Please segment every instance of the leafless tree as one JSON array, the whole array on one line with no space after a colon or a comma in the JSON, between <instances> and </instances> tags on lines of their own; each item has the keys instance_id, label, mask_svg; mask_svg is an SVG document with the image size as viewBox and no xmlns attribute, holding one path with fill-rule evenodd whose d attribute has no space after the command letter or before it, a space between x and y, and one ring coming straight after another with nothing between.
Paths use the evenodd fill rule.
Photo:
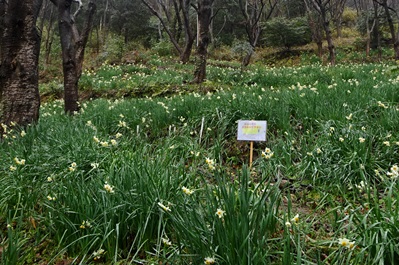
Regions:
<instances>
[{"instance_id":1,"label":"leafless tree","mask_svg":"<svg viewBox=\"0 0 399 265\"><path fill-rule=\"evenodd\" d=\"M50 0L46 0L45 3L42 8L40 16L41 20L41 27L43 34L42 38L44 45L44 63L45 61L44 67L46 68L50 63L50 58L51 50L53 43L56 30L55 24L56 16L56 7L52 4ZM43 23L46 21L48 23Z\"/></svg>"},{"instance_id":2,"label":"leafless tree","mask_svg":"<svg viewBox=\"0 0 399 265\"><path fill-rule=\"evenodd\" d=\"M323 27L328 46L330 63L331 65L335 65L336 61L336 53L332 35L332 33L330 25L330 18L328 14L329 11L331 7L331 0L303 0L306 1L308 6L313 6L314 10L319 14Z\"/></svg>"},{"instance_id":3,"label":"leafless tree","mask_svg":"<svg viewBox=\"0 0 399 265\"><path fill-rule=\"evenodd\" d=\"M76 22L75 24L76 16L83 10L83 4L81 0L51 0L58 8L58 14L59 28L62 52L64 83L64 101L65 105L64 108L66 113L72 114L77 111L79 111L78 83L81 75L85 49L93 21L93 16L95 12L96 6L92 0L89 0L88 5L86 21L82 31L79 34L79 31ZM73 14L72 4L77 2L78 6Z\"/></svg>"},{"instance_id":4,"label":"leafless tree","mask_svg":"<svg viewBox=\"0 0 399 265\"><path fill-rule=\"evenodd\" d=\"M308 23L311 31L312 36L312 40L316 43L317 47L317 56L320 58L324 57L323 56L323 41L324 37L322 23L320 15L316 12L309 6L307 1L304 1L306 6Z\"/></svg>"},{"instance_id":5,"label":"leafless tree","mask_svg":"<svg viewBox=\"0 0 399 265\"><path fill-rule=\"evenodd\" d=\"M160 22L167 34L170 40L177 51L179 53L181 62L186 63L188 62L191 55L192 47L194 43L195 39L195 34L193 33L192 26L190 22L190 18L191 0L173 0L170 7L162 0L158 0L152 3L147 0L142 0L143 3L148 7L152 14L156 16ZM184 43L183 48L179 42L181 34L183 27L184 29Z\"/></svg>"},{"instance_id":6,"label":"leafless tree","mask_svg":"<svg viewBox=\"0 0 399 265\"><path fill-rule=\"evenodd\" d=\"M380 26L379 17L378 4L374 1L373 1L374 19L375 22L374 31L372 31L376 33L376 42L378 53L378 59L381 60L382 58L381 38L380 29L379 31Z\"/></svg>"},{"instance_id":7,"label":"leafless tree","mask_svg":"<svg viewBox=\"0 0 399 265\"><path fill-rule=\"evenodd\" d=\"M267 21L271 16L279 0L238 0L238 4L244 19L245 28L248 40L249 43L252 49L244 57L242 63L243 66L247 66L250 62L250 60L257 45L262 29L262 22Z\"/></svg>"},{"instance_id":8,"label":"leafless tree","mask_svg":"<svg viewBox=\"0 0 399 265\"><path fill-rule=\"evenodd\" d=\"M342 24L342 18L346 5L347 0L331 0L330 7L331 5L330 12L332 20L335 25L337 33L337 37L340 38L341 38L342 34L341 32Z\"/></svg>"},{"instance_id":9,"label":"leafless tree","mask_svg":"<svg viewBox=\"0 0 399 265\"><path fill-rule=\"evenodd\" d=\"M394 50L395 54L395 59L399 61L399 28L397 33L395 30L395 27L393 18L392 17L391 12L394 12L398 17L399 19L399 16L397 12L393 7L388 4L388 0L372 0L382 6L385 12L385 16L386 16L391 36Z\"/></svg>"},{"instance_id":10,"label":"leafless tree","mask_svg":"<svg viewBox=\"0 0 399 265\"><path fill-rule=\"evenodd\" d=\"M372 19L370 15L369 1L364 1L365 8L364 12L365 16L365 20L366 40L366 56L368 57L370 56L371 44L371 35L375 28L379 29L378 28L378 18L378 8L377 3L373 2L374 9L375 11L373 16Z\"/></svg>"}]
</instances>

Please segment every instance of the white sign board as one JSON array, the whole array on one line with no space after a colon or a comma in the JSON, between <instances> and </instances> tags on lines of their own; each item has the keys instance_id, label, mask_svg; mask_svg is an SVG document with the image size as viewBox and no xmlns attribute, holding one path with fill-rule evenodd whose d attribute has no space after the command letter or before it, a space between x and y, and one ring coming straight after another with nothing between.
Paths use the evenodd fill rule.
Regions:
<instances>
[{"instance_id":1,"label":"white sign board","mask_svg":"<svg viewBox=\"0 0 399 265\"><path fill-rule=\"evenodd\" d=\"M267 123L266 121L240 120L238 122L238 129L237 140L246 141L266 141L266 137Z\"/></svg>"}]
</instances>

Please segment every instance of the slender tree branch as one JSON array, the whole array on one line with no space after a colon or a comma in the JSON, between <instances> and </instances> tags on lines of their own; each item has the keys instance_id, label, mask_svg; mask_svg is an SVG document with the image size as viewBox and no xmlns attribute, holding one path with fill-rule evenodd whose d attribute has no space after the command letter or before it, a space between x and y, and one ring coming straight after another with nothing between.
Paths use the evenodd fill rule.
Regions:
<instances>
[{"instance_id":1,"label":"slender tree branch","mask_svg":"<svg viewBox=\"0 0 399 265\"><path fill-rule=\"evenodd\" d=\"M192 6L197 13L198 13L198 6L197 6L193 3L191 3L191 8Z\"/></svg>"},{"instance_id":2,"label":"slender tree branch","mask_svg":"<svg viewBox=\"0 0 399 265\"><path fill-rule=\"evenodd\" d=\"M240 9L245 19L245 21L248 21L249 20L249 16L247 12L246 6L244 6L243 1L244 0L240 0L238 1Z\"/></svg>"},{"instance_id":3,"label":"slender tree branch","mask_svg":"<svg viewBox=\"0 0 399 265\"><path fill-rule=\"evenodd\" d=\"M157 1L162 8L162 9L164 12L166 16L168 22L170 23L171 20L170 15L165 5L162 1L163 0L159 0Z\"/></svg>"},{"instance_id":4,"label":"slender tree branch","mask_svg":"<svg viewBox=\"0 0 399 265\"><path fill-rule=\"evenodd\" d=\"M170 30L167 26L165 22L162 18L158 11L155 10L154 7L149 4L147 0L142 0L143 4L147 6L152 14L156 16L159 20L164 28L170 39L172 43L176 49L179 53L180 54L182 53L182 49L181 48L173 36L172 32Z\"/></svg>"},{"instance_id":5,"label":"slender tree branch","mask_svg":"<svg viewBox=\"0 0 399 265\"><path fill-rule=\"evenodd\" d=\"M81 0L72 0L76 3L78 3L78 8L74 14L73 16L73 20L75 20L75 19L82 9L83 8L83 4Z\"/></svg>"},{"instance_id":6,"label":"slender tree branch","mask_svg":"<svg viewBox=\"0 0 399 265\"><path fill-rule=\"evenodd\" d=\"M218 8L215 13L211 18L211 21L216 17L220 10L226 9L228 8Z\"/></svg>"}]
</instances>

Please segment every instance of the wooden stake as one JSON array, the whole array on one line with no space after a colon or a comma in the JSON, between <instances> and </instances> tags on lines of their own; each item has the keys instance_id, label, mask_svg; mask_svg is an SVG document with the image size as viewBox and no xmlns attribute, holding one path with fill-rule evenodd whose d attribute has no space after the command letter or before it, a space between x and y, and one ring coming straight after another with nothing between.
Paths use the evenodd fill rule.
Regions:
<instances>
[{"instance_id":1,"label":"wooden stake","mask_svg":"<svg viewBox=\"0 0 399 265\"><path fill-rule=\"evenodd\" d=\"M250 145L250 169L252 167L253 155L253 143L251 140Z\"/></svg>"}]
</instances>

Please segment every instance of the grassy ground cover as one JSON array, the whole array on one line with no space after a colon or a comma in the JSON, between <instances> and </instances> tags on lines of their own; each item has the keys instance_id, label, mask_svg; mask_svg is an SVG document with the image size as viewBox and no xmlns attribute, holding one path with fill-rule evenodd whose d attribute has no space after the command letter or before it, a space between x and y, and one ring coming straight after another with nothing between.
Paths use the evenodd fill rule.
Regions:
<instances>
[{"instance_id":1,"label":"grassy ground cover","mask_svg":"<svg viewBox=\"0 0 399 265\"><path fill-rule=\"evenodd\" d=\"M40 123L25 129L9 128L1 143L0 170L0 252L2 264L395 264L399 257L398 168L399 130L399 79L396 66L381 64L358 64L329 67L319 65L273 68L255 65L243 71L238 65L216 61L210 62L208 82L200 86L189 85L191 67L153 57L147 64L104 65L97 71L87 71L82 78L82 88L88 99L108 95L111 99L95 99L82 102L80 113L72 117L63 115L62 101L49 101L42 105ZM236 141L237 119L267 120L268 124L267 142L255 143L254 164L248 168L249 143Z\"/></svg>"}]
</instances>

